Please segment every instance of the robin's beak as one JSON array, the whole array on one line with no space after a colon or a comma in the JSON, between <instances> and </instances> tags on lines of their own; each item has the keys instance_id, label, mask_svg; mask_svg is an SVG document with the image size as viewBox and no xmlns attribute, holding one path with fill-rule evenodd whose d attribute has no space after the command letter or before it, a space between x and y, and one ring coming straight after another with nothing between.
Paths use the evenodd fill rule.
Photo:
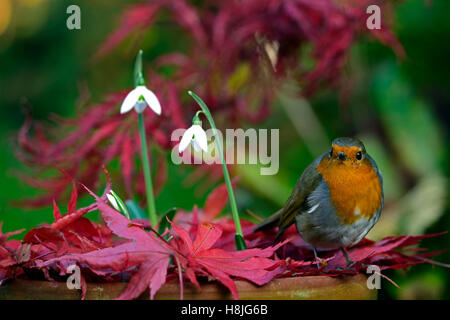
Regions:
<instances>
[{"instance_id":1,"label":"robin's beak","mask_svg":"<svg viewBox=\"0 0 450 320\"><path fill-rule=\"evenodd\" d=\"M338 159L341 160L346 160L346 154L344 152L340 152L338 155Z\"/></svg>"}]
</instances>

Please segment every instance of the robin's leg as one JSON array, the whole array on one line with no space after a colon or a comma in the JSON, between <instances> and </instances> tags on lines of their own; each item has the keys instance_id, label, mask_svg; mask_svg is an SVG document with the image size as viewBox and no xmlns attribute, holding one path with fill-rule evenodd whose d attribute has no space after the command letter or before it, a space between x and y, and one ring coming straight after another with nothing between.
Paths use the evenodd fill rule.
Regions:
<instances>
[{"instance_id":1,"label":"robin's leg","mask_svg":"<svg viewBox=\"0 0 450 320\"><path fill-rule=\"evenodd\" d=\"M318 256L316 249L313 247L313 250L316 261L319 261L320 259ZM320 268L320 263L317 263L316 265L319 270Z\"/></svg>"},{"instance_id":2,"label":"robin's leg","mask_svg":"<svg viewBox=\"0 0 450 320\"><path fill-rule=\"evenodd\" d=\"M319 257L317 251L315 247L313 247L313 249L314 255L317 261L318 261L317 266L318 269L320 269L320 267L326 265L326 261L324 260Z\"/></svg>"},{"instance_id":3,"label":"robin's leg","mask_svg":"<svg viewBox=\"0 0 450 320\"><path fill-rule=\"evenodd\" d=\"M346 249L343 247L341 247L341 250L347 262L347 267L350 267L354 265L355 263L355 262L351 260L348 254Z\"/></svg>"},{"instance_id":4,"label":"robin's leg","mask_svg":"<svg viewBox=\"0 0 450 320\"><path fill-rule=\"evenodd\" d=\"M350 268L356 264L356 262L352 261L348 255L348 253L345 248L341 247L341 250L347 262L347 268ZM369 265L362 263L359 265L364 268L367 268Z\"/></svg>"}]
</instances>

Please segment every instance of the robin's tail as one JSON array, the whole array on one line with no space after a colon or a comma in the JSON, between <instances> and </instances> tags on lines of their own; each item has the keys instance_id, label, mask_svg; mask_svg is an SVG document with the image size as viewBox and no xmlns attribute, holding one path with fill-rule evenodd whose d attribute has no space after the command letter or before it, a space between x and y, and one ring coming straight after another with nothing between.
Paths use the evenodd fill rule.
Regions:
<instances>
[{"instance_id":1,"label":"robin's tail","mask_svg":"<svg viewBox=\"0 0 450 320\"><path fill-rule=\"evenodd\" d=\"M274 214L259 224L253 231L255 232L272 228L278 226L280 218L282 213L282 209L280 209Z\"/></svg>"}]
</instances>

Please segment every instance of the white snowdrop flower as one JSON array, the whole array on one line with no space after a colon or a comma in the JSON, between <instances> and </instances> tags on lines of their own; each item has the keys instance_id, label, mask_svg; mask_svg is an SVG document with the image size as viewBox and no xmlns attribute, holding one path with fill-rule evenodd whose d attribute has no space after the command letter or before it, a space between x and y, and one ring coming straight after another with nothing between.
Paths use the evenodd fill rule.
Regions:
<instances>
[{"instance_id":1,"label":"white snowdrop flower","mask_svg":"<svg viewBox=\"0 0 450 320\"><path fill-rule=\"evenodd\" d=\"M119 207L119 205L117 201L113 195L109 193L106 194L106 195L108 199L108 200L110 203L116 210L120 212L121 211Z\"/></svg>"},{"instance_id":2,"label":"white snowdrop flower","mask_svg":"<svg viewBox=\"0 0 450 320\"><path fill-rule=\"evenodd\" d=\"M124 100L119 113L123 114L129 111L134 108L137 113L142 113L145 109L147 105L157 114L160 115L161 113L161 107L159 101L154 93L145 86L143 85L139 85L134 89L130 92L128 94Z\"/></svg>"},{"instance_id":3,"label":"white snowdrop flower","mask_svg":"<svg viewBox=\"0 0 450 320\"><path fill-rule=\"evenodd\" d=\"M201 122L196 115L193 121L193 125L185 131L179 145L179 153L183 152L188 146L191 143L194 149L194 150L198 152L202 150L207 152L207 136L204 130L201 125Z\"/></svg>"}]
</instances>

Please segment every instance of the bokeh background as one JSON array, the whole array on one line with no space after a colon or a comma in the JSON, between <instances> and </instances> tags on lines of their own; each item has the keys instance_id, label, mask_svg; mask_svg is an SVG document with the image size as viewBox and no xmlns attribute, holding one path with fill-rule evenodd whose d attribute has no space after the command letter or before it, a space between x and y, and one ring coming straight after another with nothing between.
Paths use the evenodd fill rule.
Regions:
<instances>
[{"instance_id":1,"label":"bokeh background","mask_svg":"<svg viewBox=\"0 0 450 320\"><path fill-rule=\"evenodd\" d=\"M356 136L363 140L368 151L377 162L383 174L385 184L385 207L381 219L367 237L376 240L391 234L417 234L447 231L450 225L450 209L448 197L448 181L450 80L448 76L450 51L450 24L448 20L450 2L443 0L407 0L393 4L393 30L406 51L406 58L399 58L390 48L363 36L353 43L339 79L338 86L324 86L306 98L298 94L296 84L286 79L277 92L270 117L256 127L280 129L280 170L276 176L260 176L258 166L245 165L234 168L234 174L241 176L237 192L238 205L243 215L248 208L261 216L267 216L282 206L303 170L315 157L327 150L332 139L339 136ZM24 228L29 229L40 223L52 221L52 206L31 209L14 205L15 201L37 195L39 191L20 180L17 174L31 170L16 159L17 134L28 113L34 119L55 125L53 114L65 117L74 116L77 109L102 100L107 93L131 87L132 62L135 54L130 44L121 45L104 59L93 60L92 56L111 31L117 26L119 18L128 3L124 0L79 1L82 11L82 30L70 31L66 28L66 8L73 2L62 0L0 0L0 210L3 232ZM400 289L383 280L380 299L448 299L450 295L450 272L446 269L429 265L418 265L407 271L391 271L386 274L399 284ZM176 166L168 162L168 179L157 198L157 208L161 213L174 206L189 210L197 203L201 208L208 193L218 183L193 178L194 167ZM182 49L190 41L170 25L163 22L157 23L138 39L140 47L144 48L146 64L162 53ZM449 234L424 241L422 246L432 250L449 249L450 239ZM450 263L450 254L448 250L435 258L440 261ZM81 202L88 203L92 200L85 196Z\"/></svg>"}]
</instances>

